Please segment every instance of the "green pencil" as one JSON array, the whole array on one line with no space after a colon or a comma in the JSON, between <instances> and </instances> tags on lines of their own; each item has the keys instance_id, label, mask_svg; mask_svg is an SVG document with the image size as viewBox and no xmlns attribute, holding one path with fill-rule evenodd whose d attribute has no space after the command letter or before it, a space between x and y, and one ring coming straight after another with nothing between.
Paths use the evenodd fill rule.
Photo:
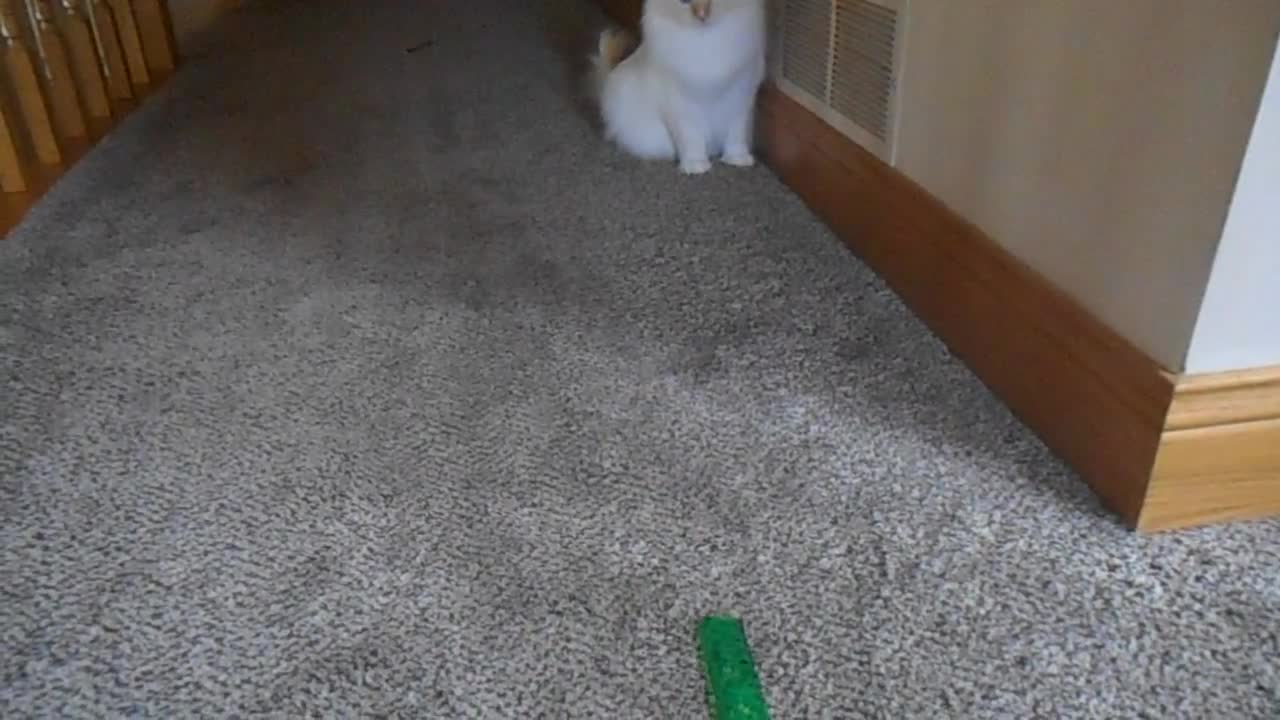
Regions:
<instances>
[{"instance_id":1,"label":"green pencil","mask_svg":"<svg viewBox=\"0 0 1280 720\"><path fill-rule=\"evenodd\" d=\"M729 616L707 616L701 620L698 631L701 658L707 684L708 700L713 720L769 720L769 711L742 623L738 618Z\"/></svg>"}]
</instances>

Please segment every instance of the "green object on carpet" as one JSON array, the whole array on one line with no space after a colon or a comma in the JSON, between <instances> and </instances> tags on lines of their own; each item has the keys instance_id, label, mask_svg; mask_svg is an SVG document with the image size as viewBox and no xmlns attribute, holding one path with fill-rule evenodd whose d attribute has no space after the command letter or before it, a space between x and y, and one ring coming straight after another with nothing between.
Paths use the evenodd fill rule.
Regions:
<instances>
[{"instance_id":1,"label":"green object on carpet","mask_svg":"<svg viewBox=\"0 0 1280 720\"><path fill-rule=\"evenodd\" d=\"M707 684L708 698L713 720L769 720L769 712L750 648L740 618L725 616L709 616L703 618L698 629L700 652Z\"/></svg>"}]
</instances>

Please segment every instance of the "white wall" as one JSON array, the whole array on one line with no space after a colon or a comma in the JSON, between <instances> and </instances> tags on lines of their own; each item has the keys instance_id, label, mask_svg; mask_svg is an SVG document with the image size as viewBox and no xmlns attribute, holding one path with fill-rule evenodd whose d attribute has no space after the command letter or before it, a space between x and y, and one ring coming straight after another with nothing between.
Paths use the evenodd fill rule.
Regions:
<instances>
[{"instance_id":1,"label":"white wall","mask_svg":"<svg viewBox=\"0 0 1280 720\"><path fill-rule=\"evenodd\" d=\"M1247 150L1191 343L1186 364L1187 372L1213 372L1280 364L1280 51L1274 55L1269 77Z\"/></svg>"},{"instance_id":2,"label":"white wall","mask_svg":"<svg viewBox=\"0 0 1280 720\"><path fill-rule=\"evenodd\" d=\"M910 0L896 163L901 170L977 225L1168 369L1181 371L1280 29L1280 0Z\"/></svg>"}]
</instances>

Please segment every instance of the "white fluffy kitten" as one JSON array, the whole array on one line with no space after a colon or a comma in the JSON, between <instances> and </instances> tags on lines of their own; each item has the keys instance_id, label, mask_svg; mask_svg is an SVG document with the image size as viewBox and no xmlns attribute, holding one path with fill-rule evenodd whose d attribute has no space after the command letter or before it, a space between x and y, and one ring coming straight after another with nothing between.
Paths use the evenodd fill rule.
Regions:
<instances>
[{"instance_id":1,"label":"white fluffy kitten","mask_svg":"<svg viewBox=\"0 0 1280 720\"><path fill-rule=\"evenodd\" d=\"M607 30L601 37L596 62L598 95L607 137L635 156L654 159L678 158L681 171L692 175L710 170L710 158L719 156L728 165L749 166L755 163L751 150L754 101L765 74L765 0L645 0L642 23L642 43L629 56L630 44L625 35Z\"/></svg>"}]
</instances>

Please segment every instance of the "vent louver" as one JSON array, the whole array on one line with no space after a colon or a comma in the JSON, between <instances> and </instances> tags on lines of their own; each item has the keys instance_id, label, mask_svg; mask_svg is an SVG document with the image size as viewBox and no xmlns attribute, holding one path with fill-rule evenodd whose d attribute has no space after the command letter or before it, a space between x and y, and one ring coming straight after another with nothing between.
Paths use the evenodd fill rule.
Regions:
<instances>
[{"instance_id":1,"label":"vent louver","mask_svg":"<svg viewBox=\"0 0 1280 720\"><path fill-rule=\"evenodd\" d=\"M892 162L896 96L900 71L905 0L773 0L773 34L771 68L774 81L784 91L848 137L887 161Z\"/></svg>"},{"instance_id":2,"label":"vent louver","mask_svg":"<svg viewBox=\"0 0 1280 720\"><path fill-rule=\"evenodd\" d=\"M830 57L829 46L831 32L832 14L831 0L788 0L783 5L781 17L783 23L782 34L781 72L783 77L794 85L817 98L827 98Z\"/></svg>"}]
</instances>

